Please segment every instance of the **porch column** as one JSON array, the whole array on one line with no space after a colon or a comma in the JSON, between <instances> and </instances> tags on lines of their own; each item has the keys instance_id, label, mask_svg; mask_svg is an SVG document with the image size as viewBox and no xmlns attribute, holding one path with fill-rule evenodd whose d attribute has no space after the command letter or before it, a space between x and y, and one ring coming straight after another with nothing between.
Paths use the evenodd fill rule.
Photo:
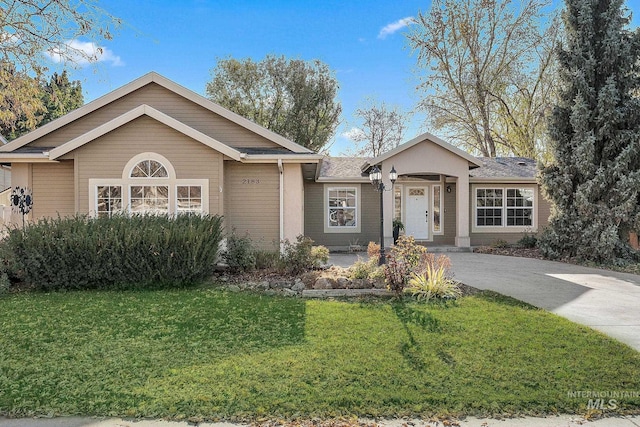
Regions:
<instances>
[{"instance_id":1,"label":"porch column","mask_svg":"<svg viewBox=\"0 0 640 427\"><path fill-rule=\"evenodd\" d=\"M394 215L394 197L392 189L392 184L389 180L389 174L393 165L386 162L382 164L382 179L386 189L383 193L384 229L384 239L385 247L388 251L393 245L393 228L392 224Z\"/></svg>"},{"instance_id":2,"label":"porch column","mask_svg":"<svg viewBox=\"0 0 640 427\"><path fill-rule=\"evenodd\" d=\"M469 185L469 177L467 173L457 177L456 194L456 205L457 227L455 241L455 245L458 247L470 247L470 239L469 226L470 222Z\"/></svg>"},{"instance_id":3,"label":"porch column","mask_svg":"<svg viewBox=\"0 0 640 427\"><path fill-rule=\"evenodd\" d=\"M283 212L283 238L294 243L298 235L304 234L303 217L304 219L304 183L302 173L302 169L300 164L289 164L285 163L283 166Z\"/></svg>"}]
</instances>

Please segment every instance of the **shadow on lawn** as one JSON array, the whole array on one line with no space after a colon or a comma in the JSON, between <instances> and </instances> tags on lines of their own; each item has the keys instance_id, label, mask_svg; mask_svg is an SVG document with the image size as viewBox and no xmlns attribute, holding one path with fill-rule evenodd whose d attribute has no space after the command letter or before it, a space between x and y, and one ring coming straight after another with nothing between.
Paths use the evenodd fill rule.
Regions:
<instances>
[{"instance_id":1,"label":"shadow on lawn","mask_svg":"<svg viewBox=\"0 0 640 427\"><path fill-rule=\"evenodd\" d=\"M405 301L401 300L391 304L392 309L402 325L408 338L408 342L402 343L400 347L400 353L407 363L414 369L422 372L426 367L423 356L424 352L420 343L416 340L412 331L409 325L414 325L428 332L437 333L442 333L442 327L440 321L430 313L421 310L417 310L409 305Z\"/></svg>"}]
</instances>

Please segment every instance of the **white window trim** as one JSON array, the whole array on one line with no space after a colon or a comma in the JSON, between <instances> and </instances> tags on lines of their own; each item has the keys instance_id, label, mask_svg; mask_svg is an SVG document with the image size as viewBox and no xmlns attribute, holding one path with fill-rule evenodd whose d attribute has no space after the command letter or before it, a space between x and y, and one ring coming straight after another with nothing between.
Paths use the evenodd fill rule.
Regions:
<instances>
[{"instance_id":1,"label":"white window trim","mask_svg":"<svg viewBox=\"0 0 640 427\"><path fill-rule=\"evenodd\" d=\"M493 185L486 184L482 185L472 185L473 210L472 219L472 233L512 233L537 232L538 224L538 195L537 186L529 184L499 185ZM532 224L529 226L512 226L506 225L507 221L507 209L506 202L508 189L529 189L533 191L534 199L532 209ZM503 190L502 222L503 226L477 226L477 189L499 189Z\"/></svg>"},{"instance_id":2,"label":"white window trim","mask_svg":"<svg viewBox=\"0 0 640 427\"><path fill-rule=\"evenodd\" d=\"M91 188L91 183L90 186L90 194L92 188L93 192L93 197L90 196L90 212L92 212L91 216L96 217L98 216L97 205L98 207L98 194L97 187L120 187L121 191L121 206L123 209L125 205L124 202L127 196L123 193L127 190L120 183L112 184L99 183ZM122 213L124 210L122 209L118 212L110 212L110 216L114 214Z\"/></svg>"},{"instance_id":3,"label":"white window trim","mask_svg":"<svg viewBox=\"0 0 640 427\"><path fill-rule=\"evenodd\" d=\"M435 188L438 187L440 188L439 202L440 222L440 230L438 231L435 230L435 222L433 216L435 212L432 212L431 219L431 229L432 235L444 235L444 205L443 201L444 197L444 186L440 183L431 185L431 208L433 209L435 198Z\"/></svg>"},{"instance_id":4,"label":"white window trim","mask_svg":"<svg viewBox=\"0 0 640 427\"><path fill-rule=\"evenodd\" d=\"M131 213L130 194L132 186L168 186L169 190L169 206L168 215L175 215L177 212L177 186L200 186L202 197L202 214L209 214L209 180L205 179L177 179L175 170L169 161L164 157L156 153L141 153L130 160L123 169L122 178L118 179L105 179L93 178L89 179L89 201L88 212L91 217L97 217L97 208L98 196L97 187L102 186L122 186L122 202L123 212ZM130 178L130 174L133 167L143 160L155 160L161 163L167 170L169 178Z\"/></svg>"},{"instance_id":5,"label":"white window trim","mask_svg":"<svg viewBox=\"0 0 640 427\"><path fill-rule=\"evenodd\" d=\"M347 185L335 185L325 184L323 191L323 215L324 233L361 233L361 184ZM329 220L328 216L329 206L329 191L338 189L351 190L356 190L356 226L354 227L349 226L337 227L333 227L329 226Z\"/></svg>"}]
</instances>

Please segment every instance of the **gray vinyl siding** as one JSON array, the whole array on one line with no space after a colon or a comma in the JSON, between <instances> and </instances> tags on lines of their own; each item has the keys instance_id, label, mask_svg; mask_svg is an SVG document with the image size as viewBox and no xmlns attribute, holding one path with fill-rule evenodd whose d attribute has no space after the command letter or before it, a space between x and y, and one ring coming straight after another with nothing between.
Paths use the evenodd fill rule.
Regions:
<instances>
[{"instance_id":1,"label":"gray vinyl siding","mask_svg":"<svg viewBox=\"0 0 640 427\"><path fill-rule=\"evenodd\" d=\"M225 196L225 227L228 233L235 229L236 233L241 236L247 234L255 245L263 249L278 249L280 237L280 181L280 177L277 164L244 164L226 160L224 164Z\"/></svg>"},{"instance_id":2,"label":"gray vinyl siding","mask_svg":"<svg viewBox=\"0 0 640 427\"><path fill-rule=\"evenodd\" d=\"M75 211L74 165L73 161L64 161L56 164L36 163L32 164L32 174L33 210L32 214L34 219L51 218L56 218L59 214L61 217L74 215Z\"/></svg>"},{"instance_id":3,"label":"gray vinyl siding","mask_svg":"<svg viewBox=\"0 0 640 427\"><path fill-rule=\"evenodd\" d=\"M442 188L444 213L443 217L444 225L444 235L433 235L433 245L455 245L456 227L456 184L444 184ZM446 190L448 187L452 189L449 194Z\"/></svg>"},{"instance_id":4,"label":"gray vinyl siding","mask_svg":"<svg viewBox=\"0 0 640 427\"><path fill-rule=\"evenodd\" d=\"M78 207L80 213L88 213L89 205L89 179L122 179L124 167L136 155L147 152L157 153L165 157L174 168L178 179L207 179L209 183L209 214L222 214L221 207L219 173L221 154L202 144L147 116L143 116L67 154L74 157L78 167Z\"/></svg>"},{"instance_id":5,"label":"gray vinyl siding","mask_svg":"<svg viewBox=\"0 0 640 427\"><path fill-rule=\"evenodd\" d=\"M543 230L548 226L549 222L549 218L551 214L551 203L546 199L542 193L540 186L538 186L538 200L539 204L538 211L538 216L539 224L538 229L540 233Z\"/></svg>"},{"instance_id":6,"label":"gray vinyl siding","mask_svg":"<svg viewBox=\"0 0 640 427\"><path fill-rule=\"evenodd\" d=\"M314 240L316 244L334 248L345 248L352 244L359 244L366 247L370 241L379 242L380 220L379 195L369 183L360 184L361 198L361 206L358 206L361 224L361 233L324 233L324 222L324 183L305 182L304 195L304 235ZM353 186L353 184L331 184L337 186Z\"/></svg>"},{"instance_id":7,"label":"gray vinyl siding","mask_svg":"<svg viewBox=\"0 0 640 427\"><path fill-rule=\"evenodd\" d=\"M67 142L141 105L146 104L199 131L227 145L237 147L278 147L275 143L244 128L178 95L155 83L151 83L139 89L31 143L30 146L55 147Z\"/></svg>"}]
</instances>

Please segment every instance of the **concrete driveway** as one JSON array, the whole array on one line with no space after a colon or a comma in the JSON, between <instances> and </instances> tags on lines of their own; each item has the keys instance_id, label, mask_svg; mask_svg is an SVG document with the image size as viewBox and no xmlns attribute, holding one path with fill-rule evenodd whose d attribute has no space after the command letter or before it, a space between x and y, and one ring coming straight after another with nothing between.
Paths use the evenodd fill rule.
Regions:
<instances>
[{"instance_id":1,"label":"concrete driveway","mask_svg":"<svg viewBox=\"0 0 640 427\"><path fill-rule=\"evenodd\" d=\"M480 289L496 291L552 312L578 323L600 331L640 351L640 276L549 261L525 258L483 254L450 252L445 254L451 258L455 280ZM332 261L339 265L348 265L357 258L352 255L332 255Z\"/></svg>"}]
</instances>

